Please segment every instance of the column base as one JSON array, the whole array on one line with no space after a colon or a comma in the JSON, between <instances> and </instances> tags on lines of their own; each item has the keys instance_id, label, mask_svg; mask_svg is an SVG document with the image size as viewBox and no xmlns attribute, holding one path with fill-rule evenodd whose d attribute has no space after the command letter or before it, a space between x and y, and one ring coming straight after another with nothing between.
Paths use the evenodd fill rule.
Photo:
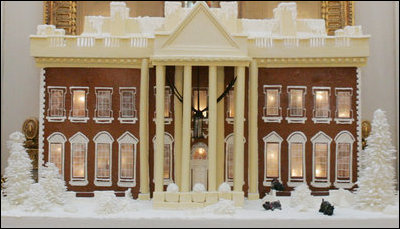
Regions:
<instances>
[{"instance_id":1,"label":"column base","mask_svg":"<svg viewBox=\"0 0 400 229\"><path fill-rule=\"evenodd\" d=\"M150 200L150 193L139 193L138 198L140 200Z\"/></svg>"},{"instance_id":2,"label":"column base","mask_svg":"<svg viewBox=\"0 0 400 229\"><path fill-rule=\"evenodd\" d=\"M191 193L187 192L182 192L181 194L180 192L180 197L179 202L182 203L190 203L192 202L192 198Z\"/></svg>"},{"instance_id":3,"label":"column base","mask_svg":"<svg viewBox=\"0 0 400 229\"><path fill-rule=\"evenodd\" d=\"M161 203L165 202L165 193L163 192L154 192L153 195L153 203Z\"/></svg>"},{"instance_id":4,"label":"column base","mask_svg":"<svg viewBox=\"0 0 400 229\"><path fill-rule=\"evenodd\" d=\"M232 199L234 202L236 207L243 207L244 205L244 192L234 192L236 191L232 192Z\"/></svg>"},{"instance_id":5,"label":"column base","mask_svg":"<svg viewBox=\"0 0 400 229\"><path fill-rule=\"evenodd\" d=\"M206 194L206 204L209 205L214 204L218 202L218 192L209 192L207 193Z\"/></svg>"},{"instance_id":6,"label":"column base","mask_svg":"<svg viewBox=\"0 0 400 229\"><path fill-rule=\"evenodd\" d=\"M259 193L248 193L248 200L259 200L260 198Z\"/></svg>"}]
</instances>

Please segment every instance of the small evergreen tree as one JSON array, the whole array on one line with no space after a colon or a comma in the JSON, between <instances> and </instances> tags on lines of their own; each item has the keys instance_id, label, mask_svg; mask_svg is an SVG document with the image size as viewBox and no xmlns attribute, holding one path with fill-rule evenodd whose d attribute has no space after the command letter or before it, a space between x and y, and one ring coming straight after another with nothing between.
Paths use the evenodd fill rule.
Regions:
<instances>
[{"instance_id":1,"label":"small evergreen tree","mask_svg":"<svg viewBox=\"0 0 400 229\"><path fill-rule=\"evenodd\" d=\"M52 203L61 205L65 203L65 194L67 189L65 185L65 181L61 178L58 167L56 167L53 163L47 162L44 167L41 168L41 175L39 181L39 182L45 190L48 200Z\"/></svg>"},{"instance_id":2,"label":"small evergreen tree","mask_svg":"<svg viewBox=\"0 0 400 229\"><path fill-rule=\"evenodd\" d=\"M48 211L51 206L51 202L48 200L47 195L45 190L39 183L35 183L30 186L30 190L27 192L28 196L26 200L23 205L25 210L30 211Z\"/></svg>"},{"instance_id":3,"label":"small evergreen tree","mask_svg":"<svg viewBox=\"0 0 400 229\"><path fill-rule=\"evenodd\" d=\"M390 132L389 131L389 125L384 111L379 109L374 112L374 118L372 122L372 127L371 134L367 139L367 146L364 152L363 160L362 162L364 166L360 172L359 179L357 183L358 187L357 194L357 206L362 209L376 210L380 211L384 209L387 205L391 205L395 203L395 171L393 163L395 159L394 154L396 151L393 146Z\"/></svg>"},{"instance_id":4,"label":"small evergreen tree","mask_svg":"<svg viewBox=\"0 0 400 229\"><path fill-rule=\"evenodd\" d=\"M23 134L19 132L14 132L9 136L10 140L7 142L7 146L10 152L10 155L8 159L8 166L5 170L4 176L6 180L4 184L5 189L5 193L10 204L17 205L22 204L27 197L30 187L33 183L32 172L33 167L32 162L30 158L23 145L25 138Z\"/></svg>"}]
</instances>

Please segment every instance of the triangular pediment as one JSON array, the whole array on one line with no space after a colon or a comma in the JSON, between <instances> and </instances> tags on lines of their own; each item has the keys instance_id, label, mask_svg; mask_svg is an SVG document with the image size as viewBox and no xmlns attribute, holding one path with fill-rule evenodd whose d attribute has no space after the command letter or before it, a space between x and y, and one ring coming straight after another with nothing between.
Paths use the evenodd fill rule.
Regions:
<instances>
[{"instance_id":1,"label":"triangular pediment","mask_svg":"<svg viewBox=\"0 0 400 229\"><path fill-rule=\"evenodd\" d=\"M164 49L201 49L236 50L240 48L232 37L218 21L208 7L204 2L197 2L191 11L177 28L173 31L162 47Z\"/></svg>"}]
</instances>

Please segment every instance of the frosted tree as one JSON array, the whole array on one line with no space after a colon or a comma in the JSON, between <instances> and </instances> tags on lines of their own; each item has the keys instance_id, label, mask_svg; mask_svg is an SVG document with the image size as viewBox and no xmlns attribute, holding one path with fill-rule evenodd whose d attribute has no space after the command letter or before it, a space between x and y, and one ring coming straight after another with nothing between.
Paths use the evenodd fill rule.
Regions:
<instances>
[{"instance_id":1,"label":"frosted tree","mask_svg":"<svg viewBox=\"0 0 400 229\"><path fill-rule=\"evenodd\" d=\"M27 197L30 187L33 183L32 172L32 162L30 158L23 145L25 138L23 134L19 132L14 132L9 136L10 140L7 142L7 146L10 152L10 155L8 159L8 166L5 170L4 176L6 180L4 184L5 193L10 204L17 205L22 204Z\"/></svg>"},{"instance_id":2,"label":"frosted tree","mask_svg":"<svg viewBox=\"0 0 400 229\"><path fill-rule=\"evenodd\" d=\"M66 191L67 189L65 185L65 181L61 178L58 167L56 167L53 163L47 162L44 167L41 168L41 173L39 181L46 193L49 201L55 204L59 204L61 205L65 203L65 197Z\"/></svg>"},{"instance_id":3,"label":"frosted tree","mask_svg":"<svg viewBox=\"0 0 400 229\"><path fill-rule=\"evenodd\" d=\"M308 186L308 185L304 183L295 188L295 190L291 192L290 206L300 211L308 211L308 210L313 208L315 204L314 205L314 200L312 196L311 195L311 191Z\"/></svg>"},{"instance_id":4,"label":"frosted tree","mask_svg":"<svg viewBox=\"0 0 400 229\"><path fill-rule=\"evenodd\" d=\"M51 207L51 203L48 199L47 197L46 190L38 183L34 184L32 184L28 193L28 196L23 206L24 206L25 210L30 211L47 211Z\"/></svg>"},{"instance_id":5,"label":"frosted tree","mask_svg":"<svg viewBox=\"0 0 400 229\"><path fill-rule=\"evenodd\" d=\"M364 152L363 162L364 167L360 172L359 179L357 183L358 187L357 194L357 206L362 209L376 210L380 211L384 209L387 205L391 205L395 203L395 173L394 162L395 158L394 155L396 151L393 146L390 132L389 131L389 127L386 116L384 111L379 109L374 112L374 117L372 123L372 128L370 136L367 139L367 146Z\"/></svg>"}]
</instances>

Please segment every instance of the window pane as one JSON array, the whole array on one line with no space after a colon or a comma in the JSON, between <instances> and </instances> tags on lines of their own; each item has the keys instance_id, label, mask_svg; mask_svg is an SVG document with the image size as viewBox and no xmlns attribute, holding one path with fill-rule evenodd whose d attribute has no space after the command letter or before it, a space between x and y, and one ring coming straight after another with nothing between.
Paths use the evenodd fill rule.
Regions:
<instances>
[{"instance_id":1,"label":"window pane","mask_svg":"<svg viewBox=\"0 0 400 229\"><path fill-rule=\"evenodd\" d=\"M290 115L293 116L303 116L303 90L292 89L291 91L290 89L290 99L289 103Z\"/></svg>"},{"instance_id":2,"label":"window pane","mask_svg":"<svg viewBox=\"0 0 400 229\"><path fill-rule=\"evenodd\" d=\"M97 101L98 117L110 117L111 115L111 91L106 91L106 90L104 91L98 91L97 94Z\"/></svg>"},{"instance_id":3,"label":"window pane","mask_svg":"<svg viewBox=\"0 0 400 229\"><path fill-rule=\"evenodd\" d=\"M279 177L279 143L267 143L267 149L266 163L267 177Z\"/></svg>"},{"instance_id":4,"label":"window pane","mask_svg":"<svg viewBox=\"0 0 400 229\"><path fill-rule=\"evenodd\" d=\"M327 178L328 151L328 144L324 143L318 143L316 144L315 145L315 158L314 163L315 161L315 177L320 178Z\"/></svg>"},{"instance_id":5,"label":"window pane","mask_svg":"<svg viewBox=\"0 0 400 229\"><path fill-rule=\"evenodd\" d=\"M164 175L164 179L171 179L170 176L170 171L171 153L170 144L164 144Z\"/></svg>"},{"instance_id":6,"label":"window pane","mask_svg":"<svg viewBox=\"0 0 400 229\"><path fill-rule=\"evenodd\" d=\"M302 177L303 175L303 144L301 143L292 143L291 146L290 159L291 173L291 177Z\"/></svg>"},{"instance_id":7,"label":"window pane","mask_svg":"<svg viewBox=\"0 0 400 229\"><path fill-rule=\"evenodd\" d=\"M122 118L133 118L134 116L135 105L134 102L134 95L133 91L123 91L121 94L121 98L122 102L121 107L121 112Z\"/></svg>"},{"instance_id":8,"label":"window pane","mask_svg":"<svg viewBox=\"0 0 400 229\"><path fill-rule=\"evenodd\" d=\"M267 106L266 104L267 110L267 115L279 115L279 91L276 89L268 89L267 92L266 96L266 100Z\"/></svg>"},{"instance_id":9,"label":"window pane","mask_svg":"<svg viewBox=\"0 0 400 229\"><path fill-rule=\"evenodd\" d=\"M227 148L227 163L226 167L228 171L228 180L233 180L234 176L234 157L234 146L233 141L228 141Z\"/></svg>"},{"instance_id":10,"label":"window pane","mask_svg":"<svg viewBox=\"0 0 400 229\"><path fill-rule=\"evenodd\" d=\"M72 116L75 117L85 117L86 115L86 96L85 91L81 90L74 90L73 93L73 109Z\"/></svg>"},{"instance_id":11,"label":"window pane","mask_svg":"<svg viewBox=\"0 0 400 229\"><path fill-rule=\"evenodd\" d=\"M170 92L169 88L166 88L165 91L165 97L164 101L165 99L164 115L165 118L170 118L170 103L171 105L170 96Z\"/></svg>"},{"instance_id":12,"label":"window pane","mask_svg":"<svg viewBox=\"0 0 400 229\"><path fill-rule=\"evenodd\" d=\"M230 90L228 96L228 117L230 118L234 118L235 113L235 109L234 94L234 90Z\"/></svg>"},{"instance_id":13,"label":"window pane","mask_svg":"<svg viewBox=\"0 0 400 229\"><path fill-rule=\"evenodd\" d=\"M351 93L349 92L338 92L337 96L338 102L338 117L341 118L351 118Z\"/></svg>"},{"instance_id":14,"label":"window pane","mask_svg":"<svg viewBox=\"0 0 400 229\"><path fill-rule=\"evenodd\" d=\"M98 143L97 146L97 177L100 178L110 178L110 144L106 143Z\"/></svg>"},{"instance_id":15,"label":"window pane","mask_svg":"<svg viewBox=\"0 0 400 229\"><path fill-rule=\"evenodd\" d=\"M50 116L55 117L60 117L64 116L64 95L63 90L53 89L52 89L50 93Z\"/></svg>"},{"instance_id":16,"label":"window pane","mask_svg":"<svg viewBox=\"0 0 400 229\"><path fill-rule=\"evenodd\" d=\"M315 94L315 117L325 118L329 117L329 110L330 112L329 103L329 92L327 91L316 91Z\"/></svg>"},{"instance_id":17,"label":"window pane","mask_svg":"<svg viewBox=\"0 0 400 229\"><path fill-rule=\"evenodd\" d=\"M196 110L198 109L201 110L205 109L208 105L207 90L205 89L200 89L199 92L197 88L193 88L193 105ZM207 113L205 110L203 113L204 117L207 117ZM200 96L199 98L197 97Z\"/></svg>"},{"instance_id":18,"label":"window pane","mask_svg":"<svg viewBox=\"0 0 400 229\"><path fill-rule=\"evenodd\" d=\"M73 178L77 178L81 179L85 178L85 164L86 144L80 143L73 143L72 146L72 170Z\"/></svg>"},{"instance_id":19,"label":"window pane","mask_svg":"<svg viewBox=\"0 0 400 229\"><path fill-rule=\"evenodd\" d=\"M337 166L337 168L338 178L343 179L349 179L350 177L350 153L350 148L351 148L349 143L339 143L338 146Z\"/></svg>"},{"instance_id":20,"label":"window pane","mask_svg":"<svg viewBox=\"0 0 400 229\"><path fill-rule=\"evenodd\" d=\"M120 174L121 172L121 178L126 179L133 179L134 177L134 160L135 162L134 155L134 145L132 144L122 143L120 147L121 147L121 169Z\"/></svg>"},{"instance_id":21,"label":"window pane","mask_svg":"<svg viewBox=\"0 0 400 229\"><path fill-rule=\"evenodd\" d=\"M50 146L50 162L54 164L59 170L59 173L61 173L62 169L62 159L63 149L62 144L58 143L51 143Z\"/></svg>"}]
</instances>

